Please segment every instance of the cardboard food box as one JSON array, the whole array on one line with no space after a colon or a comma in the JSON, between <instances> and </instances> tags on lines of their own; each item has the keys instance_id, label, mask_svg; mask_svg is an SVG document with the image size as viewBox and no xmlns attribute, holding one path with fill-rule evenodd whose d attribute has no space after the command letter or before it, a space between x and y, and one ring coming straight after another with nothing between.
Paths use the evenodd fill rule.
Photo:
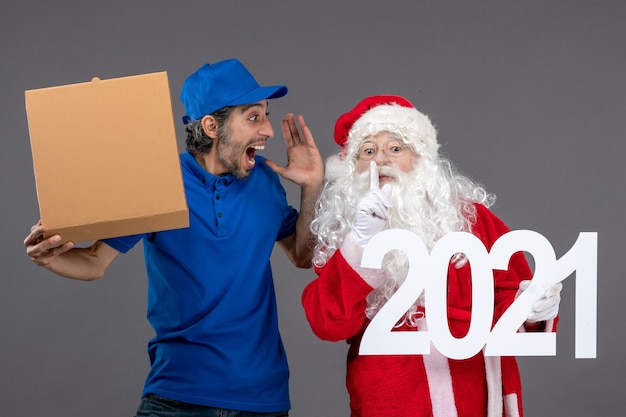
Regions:
<instances>
[{"instance_id":1,"label":"cardboard food box","mask_svg":"<svg viewBox=\"0 0 626 417\"><path fill-rule=\"evenodd\" d=\"M178 153L167 73L160 72L105 80L95 78L90 82L25 91L25 98L37 193L41 218L46 231L45 237L60 233L63 241L83 242L105 238L188 227L188 214Z\"/></svg>"}]
</instances>

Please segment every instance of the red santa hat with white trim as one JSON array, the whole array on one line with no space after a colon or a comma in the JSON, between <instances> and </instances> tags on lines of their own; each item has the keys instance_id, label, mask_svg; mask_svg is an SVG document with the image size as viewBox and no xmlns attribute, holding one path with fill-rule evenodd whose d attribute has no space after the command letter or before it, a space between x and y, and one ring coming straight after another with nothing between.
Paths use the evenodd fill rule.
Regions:
<instances>
[{"instance_id":1,"label":"red santa hat with white trim","mask_svg":"<svg viewBox=\"0 0 626 417\"><path fill-rule=\"evenodd\" d=\"M420 112L404 97L392 95L380 95L365 97L350 111L340 116L335 124L334 135L335 142L343 148L341 153L345 152L346 147L350 142L359 141L383 131L387 131L400 134L409 144L413 145L416 151L424 150L436 154L439 147L436 137L436 130L428 117Z\"/></svg>"}]
</instances>

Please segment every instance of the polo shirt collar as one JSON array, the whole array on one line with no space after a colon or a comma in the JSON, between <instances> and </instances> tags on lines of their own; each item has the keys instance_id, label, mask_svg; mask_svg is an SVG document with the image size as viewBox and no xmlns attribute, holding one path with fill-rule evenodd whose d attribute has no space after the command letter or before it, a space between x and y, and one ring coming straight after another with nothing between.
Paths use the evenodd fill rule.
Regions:
<instances>
[{"instance_id":1,"label":"polo shirt collar","mask_svg":"<svg viewBox=\"0 0 626 417\"><path fill-rule=\"evenodd\" d=\"M216 176L210 173L203 168L196 160L193 155L186 151L182 156L182 160L185 165L190 169L194 176L198 178L202 182L206 184L213 184L219 180L222 180L219 182L227 185L231 184L233 181L237 179L233 174L228 174L221 176Z\"/></svg>"}]
</instances>

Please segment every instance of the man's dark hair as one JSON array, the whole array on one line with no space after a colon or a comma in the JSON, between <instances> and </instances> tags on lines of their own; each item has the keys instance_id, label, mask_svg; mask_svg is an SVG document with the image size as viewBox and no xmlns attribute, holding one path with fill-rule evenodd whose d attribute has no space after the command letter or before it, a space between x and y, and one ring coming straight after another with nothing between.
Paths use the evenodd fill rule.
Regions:
<instances>
[{"instance_id":1,"label":"man's dark hair","mask_svg":"<svg viewBox=\"0 0 626 417\"><path fill-rule=\"evenodd\" d=\"M186 146L189 153L195 156L199 154L208 153L211 151L213 144L213 139L208 137L205 133L200 120L196 120L184 125L187 133ZM218 124L218 133L219 137L223 137L226 132L227 121L235 107L233 106L227 106L211 114Z\"/></svg>"}]
</instances>

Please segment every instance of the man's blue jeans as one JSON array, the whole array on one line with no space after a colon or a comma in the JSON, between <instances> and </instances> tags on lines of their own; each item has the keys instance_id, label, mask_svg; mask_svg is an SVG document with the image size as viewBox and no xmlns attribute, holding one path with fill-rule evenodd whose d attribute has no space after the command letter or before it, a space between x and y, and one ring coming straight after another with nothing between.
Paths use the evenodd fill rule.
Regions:
<instances>
[{"instance_id":1,"label":"man's blue jeans","mask_svg":"<svg viewBox=\"0 0 626 417\"><path fill-rule=\"evenodd\" d=\"M283 417L288 416L288 411L268 413L262 413L232 410L201 406L176 401L153 395L149 395L141 399L141 403L137 411L136 417Z\"/></svg>"}]
</instances>

